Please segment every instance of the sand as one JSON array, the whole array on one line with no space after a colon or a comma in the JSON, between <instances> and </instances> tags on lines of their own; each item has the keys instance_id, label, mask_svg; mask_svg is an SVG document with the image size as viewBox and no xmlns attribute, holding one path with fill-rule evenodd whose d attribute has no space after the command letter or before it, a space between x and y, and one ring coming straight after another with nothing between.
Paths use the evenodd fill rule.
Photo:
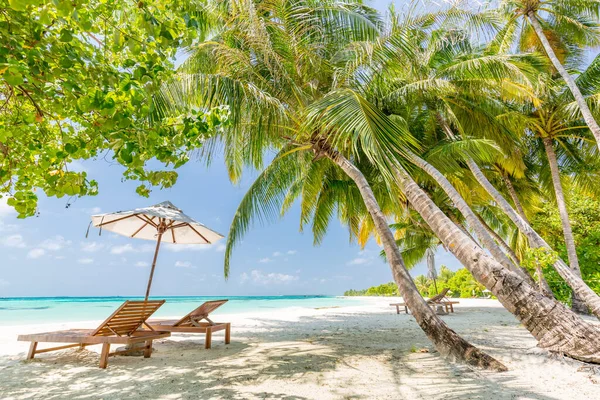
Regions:
<instances>
[{"instance_id":1,"label":"sand","mask_svg":"<svg viewBox=\"0 0 600 400\"><path fill-rule=\"evenodd\" d=\"M448 362L436 352L410 315L398 314L387 304L394 299L377 297L364 306L317 309L289 309L260 314L227 316L232 323L232 343L224 346L222 333L213 335L213 349L203 350L203 336L176 333L169 339L154 342L156 351L149 360L138 357L111 357L106 371L98 368L99 346L41 354L31 361L23 361L28 344L16 341L17 334L75 327L93 327L98 321L63 324L0 327L0 399L243 399L459 399L600 399L600 368L550 354L536 347L536 342L514 317L493 300L462 300L455 313L442 318L458 333L504 363L510 369L506 373L492 373Z\"/></svg>"}]
</instances>

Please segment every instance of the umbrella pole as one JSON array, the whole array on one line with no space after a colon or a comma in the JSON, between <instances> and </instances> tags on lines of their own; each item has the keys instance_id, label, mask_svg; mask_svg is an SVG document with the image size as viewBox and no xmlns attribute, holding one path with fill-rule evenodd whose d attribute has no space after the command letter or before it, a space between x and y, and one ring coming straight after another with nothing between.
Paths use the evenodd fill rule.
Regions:
<instances>
[{"instance_id":1,"label":"umbrella pole","mask_svg":"<svg viewBox=\"0 0 600 400\"><path fill-rule=\"evenodd\" d=\"M147 301L149 296L151 286L156 263L159 250L162 238L163 233L159 231L157 239L157 242L155 251L152 265L148 283L145 297L145 301Z\"/></svg>"}]
</instances>

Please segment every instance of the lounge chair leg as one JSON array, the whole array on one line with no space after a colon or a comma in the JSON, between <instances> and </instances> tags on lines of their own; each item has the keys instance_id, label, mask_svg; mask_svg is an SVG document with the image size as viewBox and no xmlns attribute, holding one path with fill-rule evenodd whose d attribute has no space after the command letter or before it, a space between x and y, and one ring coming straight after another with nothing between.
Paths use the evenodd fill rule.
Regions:
<instances>
[{"instance_id":1,"label":"lounge chair leg","mask_svg":"<svg viewBox=\"0 0 600 400\"><path fill-rule=\"evenodd\" d=\"M400 314L400 309L398 305L396 305L397 314Z\"/></svg>"},{"instance_id":2,"label":"lounge chair leg","mask_svg":"<svg viewBox=\"0 0 600 400\"><path fill-rule=\"evenodd\" d=\"M110 349L110 344L108 343L104 343L102 347L100 359L100 368L104 369L106 368L108 364L108 360Z\"/></svg>"},{"instance_id":3,"label":"lounge chair leg","mask_svg":"<svg viewBox=\"0 0 600 400\"><path fill-rule=\"evenodd\" d=\"M409 312L407 307L405 304L404 309L405 313L408 314Z\"/></svg>"},{"instance_id":4,"label":"lounge chair leg","mask_svg":"<svg viewBox=\"0 0 600 400\"><path fill-rule=\"evenodd\" d=\"M27 360L29 360L33 359L36 352L36 350L38 342L31 342L29 350L27 356Z\"/></svg>"},{"instance_id":5,"label":"lounge chair leg","mask_svg":"<svg viewBox=\"0 0 600 400\"><path fill-rule=\"evenodd\" d=\"M207 327L205 341L205 349L210 349L211 347L212 333L212 329L211 327Z\"/></svg>"},{"instance_id":6,"label":"lounge chair leg","mask_svg":"<svg viewBox=\"0 0 600 400\"><path fill-rule=\"evenodd\" d=\"M231 328L231 324L229 323L226 324L225 335L225 344L230 344Z\"/></svg>"},{"instance_id":7,"label":"lounge chair leg","mask_svg":"<svg viewBox=\"0 0 600 400\"><path fill-rule=\"evenodd\" d=\"M145 358L149 358L151 357L152 349L152 340L150 340L145 342L144 357Z\"/></svg>"}]
</instances>

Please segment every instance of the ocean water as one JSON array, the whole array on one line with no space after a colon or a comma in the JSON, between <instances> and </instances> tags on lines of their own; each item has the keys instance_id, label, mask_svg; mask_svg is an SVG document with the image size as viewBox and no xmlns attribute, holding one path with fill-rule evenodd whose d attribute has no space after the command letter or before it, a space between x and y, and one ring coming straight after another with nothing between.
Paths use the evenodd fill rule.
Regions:
<instances>
[{"instance_id":1,"label":"ocean water","mask_svg":"<svg viewBox=\"0 0 600 400\"><path fill-rule=\"evenodd\" d=\"M126 300L143 300L143 297L27 297L23 298L0 298L0 326L31 324L101 320L106 318L121 304ZM203 296L167 296L165 297L153 297L149 299L166 299L166 303L153 315L157 317L171 317L186 314L201 304L205 301L226 298L230 300L215 312L215 315L260 312L290 308L311 308L352 306L364 304L365 300L354 298L349 298L326 296L246 296L213 297Z\"/></svg>"}]
</instances>

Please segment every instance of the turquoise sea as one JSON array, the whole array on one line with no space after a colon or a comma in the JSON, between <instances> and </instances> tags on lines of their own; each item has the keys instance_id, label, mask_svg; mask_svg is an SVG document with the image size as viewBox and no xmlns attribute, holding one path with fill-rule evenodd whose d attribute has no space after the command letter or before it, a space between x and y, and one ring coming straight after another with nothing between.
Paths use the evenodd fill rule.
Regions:
<instances>
[{"instance_id":1,"label":"turquoise sea","mask_svg":"<svg viewBox=\"0 0 600 400\"><path fill-rule=\"evenodd\" d=\"M14 297L12 298L0 298L0 326L47 323L99 320L106 318L125 300L144 300L141 297ZM227 297L207 296L179 296L151 297L151 299L166 299L166 303L156 312L155 316L160 317L184 315L198 306L204 301L225 298L230 300L216 311L215 315L260 312L290 308L311 308L351 306L365 304L362 299L311 295L309 296L231 296Z\"/></svg>"}]
</instances>

